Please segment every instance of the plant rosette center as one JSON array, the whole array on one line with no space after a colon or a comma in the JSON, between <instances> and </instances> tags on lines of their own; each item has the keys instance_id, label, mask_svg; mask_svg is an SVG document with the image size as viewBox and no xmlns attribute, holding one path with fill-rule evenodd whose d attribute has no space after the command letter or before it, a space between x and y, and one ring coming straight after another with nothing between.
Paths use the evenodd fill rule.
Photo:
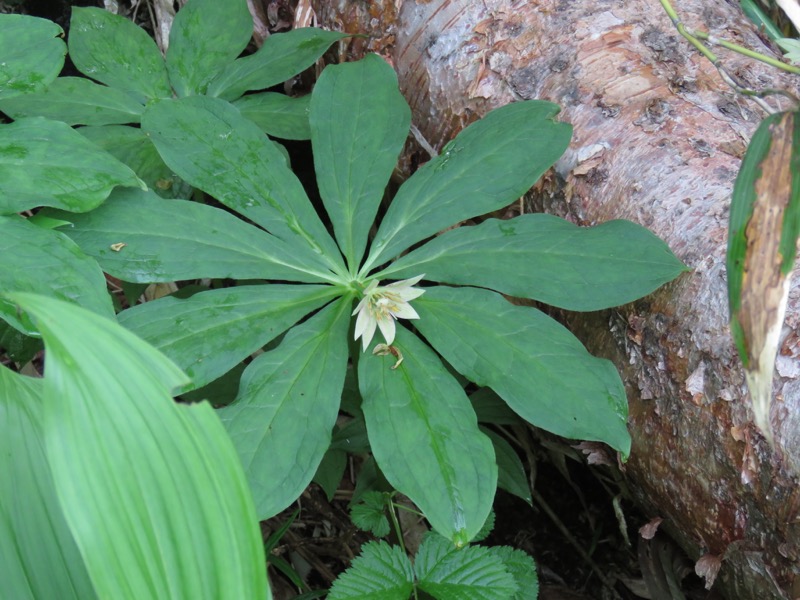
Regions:
<instances>
[{"instance_id":1,"label":"plant rosette center","mask_svg":"<svg viewBox=\"0 0 800 600\"><path fill-rule=\"evenodd\" d=\"M425 289L413 287L424 277L424 274L416 277L395 282L381 287L378 280L372 280L364 290L363 297L352 314L357 316L354 336L356 340L362 338L362 347L365 352L372 339L377 328L379 328L387 345L391 345L394 341L396 330L395 320L399 318L418 320L419 316L409 302L424 294Z\"/></svg>"}]
</instances>

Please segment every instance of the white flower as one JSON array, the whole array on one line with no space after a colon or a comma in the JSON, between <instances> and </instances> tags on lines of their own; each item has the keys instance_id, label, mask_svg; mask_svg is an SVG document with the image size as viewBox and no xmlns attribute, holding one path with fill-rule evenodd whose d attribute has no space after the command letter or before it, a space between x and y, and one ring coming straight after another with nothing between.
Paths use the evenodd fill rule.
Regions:
<instances>
[{"instance_id":1,"label":"white flower","mask_svg":"<svg viewBox=\"0 0 800 600\"><path fill-rule=\"evenodd\" d=\"M387 345L391 345L394 339L396 330L395 319L399 318L412 319L418 319L420 315L410 306L409 301L418 298L426 290L412 287L423 278L424 274L413 278L395 282L382 287L378 286L379 281L373 280L364 291L364 296L352 314L358 314L355 327L355 339L362 338L363 350L366 350L373 338L376 328L380 328Z\"/></svg>"}]
</instances>

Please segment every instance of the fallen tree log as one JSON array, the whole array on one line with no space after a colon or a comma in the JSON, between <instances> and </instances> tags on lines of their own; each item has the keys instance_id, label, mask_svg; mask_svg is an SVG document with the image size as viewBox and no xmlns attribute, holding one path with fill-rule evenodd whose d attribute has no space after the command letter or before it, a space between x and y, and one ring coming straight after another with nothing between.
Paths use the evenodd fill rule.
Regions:
<instances>
[{"instance_id":1,"label":"fallen tree log","mask_svg":"<svg viewBox=\"0 0 800 600\"><path fill-rule=\"evenodd\" d=\"M758 106L733 93L713 66L679 37L657 0L526 0L486 0L479 2L388 0L360 3L343 0L312 1L321 25L354 33L369 33L370 39L354 39L346 50L354 59L368 51L381 52L394 66L422 139L438 150L464 126L492 108L520 99L542 98L562 105L561 118L576 127L571 148L536 195L535 207L586 225L622 217L641 223L660 235L693 271L643 301L605 313L569 316L570 324L593 352L614 359L628 388L633 452L623 471L634 493L650 514L664 518L664 525L698 562L698 570L712 582L720 560L722 567L717 583L730 599L800 598L800 286L794 278L777 363L771 421L775 451L754 428L744 376L729 333L724 261L731 190L746 146L763 113ZM772 53L734 3L682 0L678 8L688 24L766 53ZM725 67L748 86L798 89L795 81L759 63L726 54ZM417 161L427 159L424 151L411 145L403 155L406 173Z\"/></svg>"}]
</instances>

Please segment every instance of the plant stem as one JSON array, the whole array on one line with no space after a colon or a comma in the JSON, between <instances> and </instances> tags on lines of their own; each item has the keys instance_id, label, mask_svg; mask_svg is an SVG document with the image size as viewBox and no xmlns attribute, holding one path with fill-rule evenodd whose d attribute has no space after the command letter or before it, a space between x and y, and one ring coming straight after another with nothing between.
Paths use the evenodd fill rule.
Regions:
<instances>
[{"instance_id":1,"label":"plant stem","mask_svg":"<svg viewBox=\"0 0 800 600\"><path fill-rule=\"evenodd\" d=\"M388 509L389 513L395 532L399 544L403 553L407 554L401 527L395 511L394 502L392 502L390 498L386 498L385 504Z\"/></svg>"}]
</instances>

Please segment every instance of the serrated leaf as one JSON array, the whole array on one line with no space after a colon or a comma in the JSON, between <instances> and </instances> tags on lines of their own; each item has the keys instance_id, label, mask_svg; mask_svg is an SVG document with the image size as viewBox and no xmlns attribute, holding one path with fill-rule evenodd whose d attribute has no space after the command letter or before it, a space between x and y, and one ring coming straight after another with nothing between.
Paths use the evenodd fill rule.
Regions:
<instances>
[{"instance_id":1,"label":"serrated leaf","mask_svg":"<svg viewBox=\"0 0 800 600\"><path fill-rule=\"evenodd\" d=\"M166 64L172 86L179 97L206 93L210 81L225 67L236 59L246 47L253 33L253 21L245 0L230 0L223 2L216 0L191 0L178 11L173 22L169 37L169 46L166 57Z\"/></svg>"},{"instance_id":2,"label":"serrated leaf","mask_svg":"<svg viewBox=\"0 0 800 600\"><path fill-rule=\"evenodd\" d=\"M33 292L72 302L106 317L114 317L114 311L103 274L96 262L81 252L77 245L61 233L41 228L17 216L0 216L0 255L8 258L7 268L0 269L0 290L7 291ZM24 333L35 334L36 330L24 315L19 315L14 304L0 298L0 313L5 320Z\"/></svg>"},{"instance_id":3,"label":"serrated leaf","mask_svg":"<svg viewBox=\"0 0 800 600\"><path fill-rule=\"evenodd\" d=\"M33 315L45 341L47 372L44 382L44 434L46 453L61 506L99 597L127 599L162 597L269 598L261 538L246 481L234 449L208 403L181 405L174 403L168 390L186 382L186 377L161 354L112 321L72 305L41 296L19 293L8 296Z\"/></svg>"},{"instance_id":4,"label":"serrated leaf","mask_svg":"<svg viewBox=\"0 0 800 600\"><path fill-rule=\"evenodd\" d=\"M445 539L432 533L425 538L415 558L414 566L419 582L419 588L439 600L509 600L517 590L517 586L512 575L505 567L501 559L493 554L489 548L474 546L457 549Z\"/></svg>"},{"instance_id":5,"label":"serrated leaf","mask_svg":"<svg viewBox=\"0 0 800 600\"><path fill-rule=\"evenodd\" d=\"M548 102L535 100L513 103L492 111L460 132L457 137L445 146L440 154L422 167L401 186L386 214L373 241L364 269L381 264L412 245L458 222L502 208L523 195L560 156L568 146L572 129L570 125L553 121L559 110L558 106Z\"/></svg>"},{"instance_id":6,"label":"serrated leaf","mask_svg":"<svg viewBox=\"0 0 800 600\"><path fill-rule=\"evenodd\" d=\"M59 77L44 90L5 100L0 100L0 109L14 119L33 116L39 116L64 122L70 125L99 125L137 123L145 107L131 93L97 84L84 78L72 77Z\"/></svg>"},{"instance_id":7,"label":"serrated leaf","mask_svg":"<svg viewBox=\"0 0 800 600\"><path fill-rule=\"evenodd\" d=\"M120 313L118 322L165 354L192 378L193 387L200 387L216 379L305 316L326 303L338 293L332 286L294 285L254 285L204 291L185 299L166 297L133 307Z\"/></svg>"},{"instance_id":8,"label":"serrated leaf","mask_svg":"<svg viewBox=\"0 0 800 600\"><path fill-rule=\"evenodd\" d=\"M4 595L15 600L35 600L45 598L62 598L66 600L89 600L96 597L87 572L58 502L45 452L42 428L43 402L43 380L21 376L0 365L0 489L5 490L0 497L0 564Z\"/></svg>"},{"instance_id":9,"label":"serrated leaf","mask_svg":"<svg viewBox=\"0 0 800 600\"><path fill-rule=\"evenodd\" d=\"M359 358L359 382L372 452L386 477L396 489L407 496L419 507L436 530L459 545L464 545L480 530L492 505L496 488L497 469L491 443L478 429L476 417L462 388L446 370L432 350L404 328L399 326L394 346L404 357L404 361L393 370L397 358L366 353Z\"/></svg>"},{"instance_id":10,"label":"serrated leaf","mask_svg":"<svg viewBox=\"0 0 800 600\"><path fill-rule=\"evenodd\" d=\"M413 588L414 577L411 562L399 547L380 541L367 543L362 547L361 554L353 561L351 566L335 580L327 600L408 600Z\"/></svg>"},{"instance_id":11,"label":"serrated leaf","mask_svg":"<svg viewBox=\"0 0 800 600\"><path fill-rule=\"evenodd\" d=\"M506 546L494 546L489 549L494 555L501 559L504 565L512 575L518 587L518 591L512 596L512 600L537 600L539 591L538 577L534 560L527 554L523 551Z\"/></svg>"},{"instance_id":12,"label":"serrated leaf","mask_svg":"<svg viewBox=\"0 0 800 600\"><path fill-rule=\"evenodd\" d=\"M506 439L489 429L482 427L480 428L492 441L498 466L498 487L524 500L530 505L532 501L530 486L523 464L516 452Z\"/></svg>"},{"instance_id":13,"label":"serrated leaf","mask_svg":"<svg viewBox=\"0 0 800 600\"><path fill-rule=\"evenodd\" d=\"M495 525L496 515L494 509L492 509L489 514L481 529L478 533L473 540L473 543L477 543L483 541L490 535L493 530Z\"/></svg>"},{"instance_id":14,"label":"serrated leaf","mask_svg":"<svg viewBox=\"0 0 800 600\"><path fill-rule=\"evenodd\" d=\"M261 48L255 53L249 56L239 58L224 68L208 87L207 94L229 100L237 99L247 91L267 89L290 79L315 63L334 42L350 36L350 34L313 28L299 28L287 32L273 34L266 38Z\"/></svg>"},{"instance_id":15,"label":"serrated leaf","mask_svg":"<svg viewBox=\"0 0 800 600\"><path fill-rule=\"evenodd\" d=\"M410 122L410 110L399 90L395 71L378 55L368 55L360 61L330 66L323 71L312 93L309 119L318 187L324 204L333 225L335 236L351 270L357 271L367 243L368 234L408 133Z\"/></svg>"},{"instance_id":16,"label":"serrated leaf","mask_svg":"<svg viewBox=\"0 0 800 600\"><path fill-rule=\"evenodd\" d=\"M63 66L67 48L62 38L63 34L62 28L52 21L26 15L0 14L0 48L2 48L2 57L0 61L0 99L11 98L18 95L39 91L48 85L57 77Z\"/></svg>"},{"instance_id":17,"label":"serrated leaf","mask_svg":"<svg viewBox=\"0 0 800 600\"><path fill-rule=\"evenodd\" d=\"M69 35L69 51L71 60L82 73L113 88L137 92L142 99L167 98L172 94L164 61L158 48L150 35L127 18L96 7L73 7Z\"/></svg>"},{"instance_id":18,"label":"serrated leaf","mask_svg":"<svg viewBox=\"0 0 800 600\"><path fill-rule=\"evenodd\" d=\"M360 501L352 506L350 512L350 518L355 526L364 531L370 532L377 537L383 537L389 534L390 530L390 525L386 513L386 505L385 496L382 492L372 491L364 494Z\"/></svg>"},{"instance_id":19,"label":"serrated leaf","mask_svg":"<svg viewBox=\"0 0 800 600\"><path fill-rule=\"evenodd\" d=\"M98 148L66 124L37 117L22 119L13 123L0 125L0 214L16 213L41 206L50 206L76 212L88 211L101 204L115 186L145 187L132 171L109 154Z\"/></svg>"},{"instance_id":20,"label":"serrated leaf","mask_svg":"<svg viewBox=\"0 0 800 600\"><path fill-rule=\"evenodd\" d=\"M426 273L426 279L448 284L471 285L493 289L507 295L529 298L573 311L592 311L625 304L650 293L687 269L672 253L664 242L645 228L629 221L615 220L590 228L579 227L555 216L544 214L527 214L508 220L490 219L477 226L456 228L441 235L392 264L375 277L407 278L419 273Z\"/></svg>"},{"instance_id":21,"label":"serrated leaf","mask_svg":"<svg viewBox=\"0 0 800 600\"><path fill-rule=\"evenodd\" d=\"M271 92L264 93L247 95L237 100L233 103L243 116L256 124L264 133L277 138L292 140L310 140L311 134L308 118L311 95L294 98L283 94Z\"/></svg>"},{"instance_id":22,"label":"serrated leaf","mask_svg":"<svg viewBox=\"0 0 800 600\"><path fill-rule=\"evenodd\" d=\"M148 106L142 121L143 128L152 139L163 159L184 180L212 195L218 200L266 229L277 237L294 243L295 252L305 264L341 270L341 254L319 218L297 177L293 174L278 147L259 131L230 104L220 99L197 96L173 101L162 101Z\"/></svg>"},{"instance_id":23,"label":"serrated leaf","mask_svg":"<svg viewBox=\"0 0 800 600\"><path fill-rule=\"evenodd\" d=\"M223 210L189 201L160 199L155 193L136 190L116 190L104 205L89 213L65 216L74 226L63 231L88 254L96 258L105 271L126 281L149 283L204 278L271 279L307 282L327 281L328 276L324 271L306 267L295 248Z\"/></svg>"},{"instance_id":24,"label":"serrated leaf","mask_svg":"<svg viewBox=\"0 0 800 600\"><path fill-rule=\"evenodd\" d=\"M754 135L741 166L735 185L732 199L727 258L728 288L732 333L743 363L752 400L755 423L772 444L770 416L773 371L786 309L800 226L800 120L793 111L772 115L763 121Z\"/></svg>"},{"instance_id":25,"label":"serrated leaf","mask_svg":"<svg viewBox=\"0 0 800 600\"><path fill-rule=\"evenodd\" d=\"M490 387L502 397L516 413L534 425L568 438L603 441L627 456L630 449L630 437L627 430L627 400L621 380L612 363L592 356L568 330L537 309L512 305L497 293L477 288L453 288L439 286L427 289L423 296L415 300L414 306L421 318L414 324L436 350L456 369L478 385Z\"/></svg>"},{"instance_id":26,"label":"serrated leaf","mask_svg":"<svg viewBox=\"0 0 800 600\"><path fill-rule=\"evenodd\" d=\"M248 477L260 521L273 516L293 502L310 482L330 444L331 432L336 421L348 356L347 336L352 298L345 297L289 331L278 347L257 357L244 372L239 393L234 403L218 411L220 416L236 447Z\"/></svg>"}]
</instances>

